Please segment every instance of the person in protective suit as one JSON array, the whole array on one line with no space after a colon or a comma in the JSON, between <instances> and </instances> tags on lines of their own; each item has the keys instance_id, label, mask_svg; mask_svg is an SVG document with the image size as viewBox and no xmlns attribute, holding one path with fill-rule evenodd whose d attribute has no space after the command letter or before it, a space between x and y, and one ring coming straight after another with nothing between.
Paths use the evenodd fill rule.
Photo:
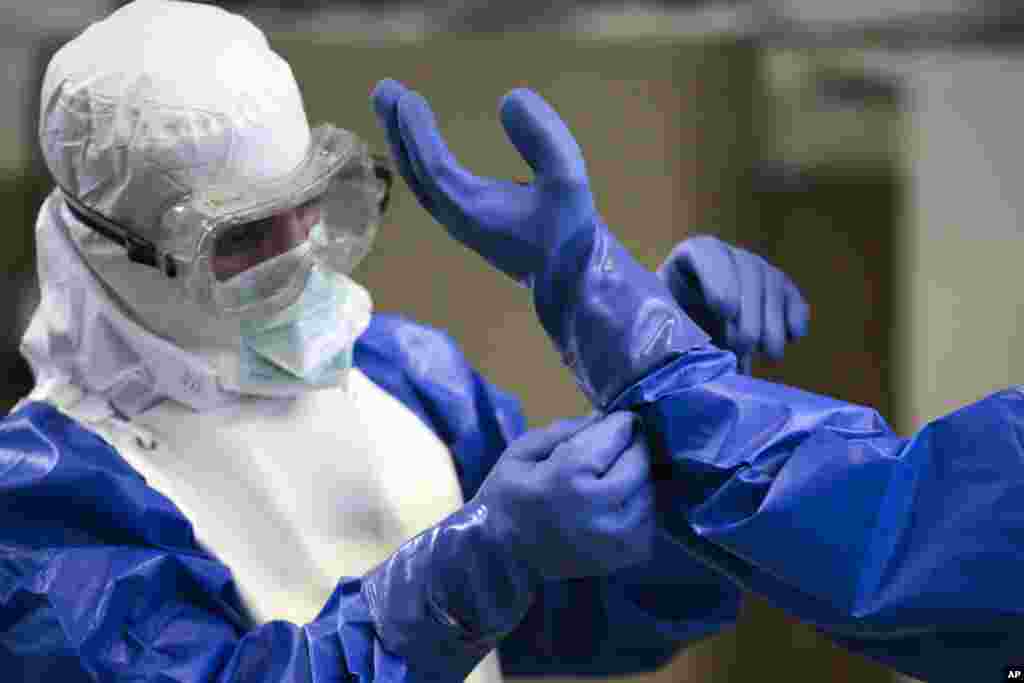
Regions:
<instances>
[{"instance_id":1,"label":"person in protective suit","mask_svg":"<svg viewBox=\"0 0 1024 683\"><path fill-rule=\"evenodd\" d=\"M525 88L510 92L501 102L500 117L509 139L534 171L533 182L521 184L477 176L458 164L441 137L425 98L396 81L384 80L373 91L374 106L400 172L423 207L454 237L502 272L529 288L541 324L599 412L631 411L641 417L655 463L658 532L737 583L824 631L845 647L927 681L1003 680L1003 669L1024 657L1024 596L1016 579L1024 563L1024 390L1013 386L929 423L910 438L899 437L874 410L738 373L735 351L743 355L756 344L777 355L790 334L806 326L806 306L784 276L761 260L708 237L685 241L655 275L643 269L614 237L596 210L581 152L565 124L544 100ZM707 333L693 322L710 310L717 314Z\"/></svg>"},{"instance_id":2,"label":"person in protective suit","mask_svg":"<svg viewBox=\"0 0 1024 683\"><path fill-rule=\"evenodd\" d=\"M39 136L44 158L57 186L39 211L36 234L41 301L21 344L37 384L0 423L0 670L4 681L337 681L498 680L506 674L618 674L655 668L683 647L734 622L740 595L733 583L690 557L688 547L656 529L648 451L630 412L602 413L527 433L518 403L474 371L448 335L399 316L372 314L369 293L347 276L369 248L386 203L389 171L355 134L326 124L310 130L292 71L250 22L215 7L196 3L138 0L89 27L52 57L43 82ZM578 310L569 289L544 304ZM633 347L609 347L610 359ZM604 333L577 327L572 334Z\"/></svg>"}]
</instances>

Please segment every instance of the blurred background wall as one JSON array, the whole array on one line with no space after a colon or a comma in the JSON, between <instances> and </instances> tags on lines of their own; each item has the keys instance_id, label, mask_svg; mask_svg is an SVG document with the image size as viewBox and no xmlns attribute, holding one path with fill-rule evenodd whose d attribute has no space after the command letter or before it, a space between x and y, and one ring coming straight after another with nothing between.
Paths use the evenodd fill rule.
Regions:
<instances>
[{"instance_id":1,"label":"blurred background wall","mask_svg":"<svg viewBox=\"0 0 1024 683\"><path fill-rule=\"evenodd\" d=\"M477 173L528 178L528 170L503 136L495 111L499 97L514 86L529 86L544 95L567 120L586 154L599 208L615 232L646 266L656 267L676 242L700 231L755 249L790 273L807 294L813 309L812 332L778 364L759 363L756 374L878 408L903 433L992 389L1015 382L1014 345L1022 303L1012 278L1024 238L1018 227L1024 152L1018 131L1024 104L1018 21L1006 2L897 0L853 4L834 0L764 0L760 2L561 3L521 2L291 2L286 8L257 0L213 3L244 13L264 29L299 77L311 121L333 120L385 149L367 100L374 83L383 76L401 79L427 96L457 157ZM527 295L449 239L400 184L374 250L355 274L373 293L377 310L398 311L449 331L487 377L520 396L532 426L588 408L536 323ZM31 224L49 185L34 141L39 80L55 47L121 2L56 0L0 5L0 51L9 67L0 109L0 187L7 216L0 268L10 293L0 301L0 370L6 374L0 404L8 408L32 383L15 347L34 301ZM777 675L791 681L891 681L884 668L850 655L757 598L749 598L738 626L683 653L663 671L629 680L739 682Z\"/></svg>"}]
</instances>

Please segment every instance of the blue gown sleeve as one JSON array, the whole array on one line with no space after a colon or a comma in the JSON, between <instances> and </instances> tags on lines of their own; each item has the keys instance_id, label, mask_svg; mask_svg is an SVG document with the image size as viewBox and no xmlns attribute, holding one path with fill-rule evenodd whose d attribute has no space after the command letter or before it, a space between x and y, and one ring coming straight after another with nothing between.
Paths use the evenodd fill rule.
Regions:
<instances>
[{"instance_id":1,"label":"blue gown sleeve","mask_svg":"<svg viewBox=\"0 0 1024 683\"><path fill-rule=\"evenodd\" d=\"M686 547L664 533L659 536L653 561L608 577L544 583L522 623L500 642L502 669L508 675L616 675L656 669L681 648L735 623L741 595L734 585L692 558ZM377 314L357 343L354 356L356 365L372 380L411 409L436 432L452 452L465 500L471 499L508 443L525 431L525 421L519 403L475 372L450 336L399 316Z\"/></svg>"},{"instance_id":2,"label":"blue gown sleeve","mask_svg":"<svg viewBox=\"0 0 1024 683\"><path fill-rule=\"evenodd\" d=\"M662 529L706 564L824 631L848 648L930 681L1001 680L1002 669L1024 656L1024 597L1015 576L1024 565L1024 451L1020 432L1024 419L1024 396L1018 388L1001 392L929 424L910 439L899 438L873 410L736 374L735 356L710 344L708 337L676 304L665 284L638 263L608 230L582 231L552 254L532 290L539 320L588 397L601 410L631 409L642 416L655 460L656 496Z\"/></svg>"},{"instance_id":3,"label":"blue gown sleeve","mask_svg":"<svg viewBox=\"0 0 1024 683\"><path fill-rule=\"evenodd\" d=\"M848 648L927 681L1000 680L1003 668L1024 658L1024 593L1017 589L1017 573L1024 565L1024 390L1008 389L936 420L908 439L898 437L874 410L737 374L732 354L707 346L687 353L628 389L615 403L642 413L657 459L659 516L666 532L709 565L823 631Z\"/></svg>"}]
</instances>

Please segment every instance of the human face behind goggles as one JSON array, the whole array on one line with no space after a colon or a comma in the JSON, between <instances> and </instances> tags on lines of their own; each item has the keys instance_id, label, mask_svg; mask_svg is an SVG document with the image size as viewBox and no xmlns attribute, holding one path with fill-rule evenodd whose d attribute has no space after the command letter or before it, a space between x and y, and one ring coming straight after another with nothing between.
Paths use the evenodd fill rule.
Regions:
<instances>
[{"instance_id":1,"label":"human face behind goggles","mask_svg":"<svg viewBox=\"0 0 1024 683\"><path fill-rule=\"evenodd\" d=\"M263 219L233 226L217 238L212 260L212 269L217 280L224 281L249 269L298 246L308 239L311 230L321 219L322 214L319 201L315 200Z\"/></svg>"}]
</instances>

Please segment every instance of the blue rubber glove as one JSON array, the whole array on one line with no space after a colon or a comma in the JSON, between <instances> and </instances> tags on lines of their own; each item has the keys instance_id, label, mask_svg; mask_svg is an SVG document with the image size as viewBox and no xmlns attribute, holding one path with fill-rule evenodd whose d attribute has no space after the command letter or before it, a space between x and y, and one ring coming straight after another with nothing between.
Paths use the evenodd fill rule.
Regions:
<instances>
[{"instance_id":1,"label":"blue rubber glove","mask_svg":"<svg viewBox=\"0 0 1024 683\"><path fill-rule=\"evenodd\" d=\"M559 422L546 429L528 433L513 443L496 465L474 498L474 503L492 510L496 532L505 547L545 580L553 580L605 575L624 567L641 563L648 557L653 539L653 485L650 480L649 459L644 440L637 437L639 419L627 412L618 412L600 420L593 417Z\"/></svg>"},{"instance_id":2,"label":"blue rubber glove","mask_svg":"<svg viewBox=\"0 0 1024 683\"><path fill-rule=\"evenodd\" d=\"M545 101L527 89L512 90L501 102L500 114L507 136L536 174L532 184L479 177L462 168L447 149L426 100L393 80L381 81L373 93L374 106L399 170L422 206L457 239L504 273L532 289L535 307L541 322L586 395L601 410L610 410L620 392L680 355L708 342L708 336L680 310L663 282L637 262L612 235L596 211L580 150L564 123Z\"/></svg>"},{"instance_id":3,"label":"blue rubber glove","mask_svg":"<svg viewBox=\"0 0 1024 683\"><path fill-rule=\"evenodd\" d=\"M809 323L809 305L790 278L759 256L710 236L696 236L683 241L671 253L658 270L658 275L665 281L676 300L686 313L710 335L715 345L735 353L744 367L748 369L754 350L760 350L776 361L782 358L786 343L806 336Z\"/></svg>"},{"instance_id":4,"label":"blue rubber glove","mask_svg":"<svg viewBox=\"0 0 1024 683\"><path fill-rule=\"evenodd\" d=\"M377 633L387 650L418 666L421 678L444 674L445 679L460 680L524 618L542 581L604 575L651 558L655 534L653 489L645 440L637 437L637 417L620 411L600 420L589 418L566 421L526 433L508 447L473 498L448 518L402 545L389 559L364 576L362 587Z\"/></svg>"},{"instance_id":5,"label":"blue rubber glove","mask_svg":"<svg viewBox=\"0 0 1024 683\"><path fill-rule=\"evenodd\" d=\"M508 137L536 174L536 181L530 184L479 177L462 168L448 150L437 129L433 114L423 97L393 80L380 82L372 95L375 109L400 172L423 207L459 241L518 282L528 286L543 269L546 254L594 220L595 212L580 151L559 117L535 93L516 89L504 98L499 112Z\"/></svg>"}]
</instances>

